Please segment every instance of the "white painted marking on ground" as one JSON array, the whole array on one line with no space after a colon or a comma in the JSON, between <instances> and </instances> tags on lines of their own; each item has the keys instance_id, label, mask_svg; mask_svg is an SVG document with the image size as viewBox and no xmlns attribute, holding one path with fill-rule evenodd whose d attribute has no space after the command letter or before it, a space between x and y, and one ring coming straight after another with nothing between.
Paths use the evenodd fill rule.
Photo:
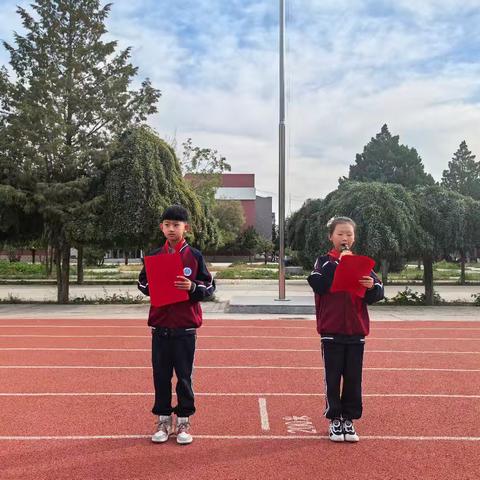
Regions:
<instances>
[{"instance_id":1,"label":"white painted marking on ground","mask_svg":"<svg viewBox=\"0 0 480 480\"><path fill-rule=\"evenodd\" d=\"M80 351L103 352L150 352L152 349L136 349L114 348L85 348L51 347L37 347L33 348L23 347L15 347L13 348L0 348L0 351L73 351ZM196 349L197 351L200 349Z\"/></svg>"},{"instance_id":2,"label":"white painted marking on ground","mask_svg":"<svg viewBox=\"0 0 480 480\"><path fill-rule=\"evenodd\" d=\"M254 319L252 314L228 314L223 318L217 318L222 316L221 313L214 313L204 312L209 323L232 321L243 323L253 322L257 323L262 322L274 323L276 326L280 322L305 323L315 323L315 314L306 314L299 317L298 315L266 314L258 314ZM87 322L100 321L124 322L133 322L146 324L146 320L148 313L147 308L144 315L135 317L105 316L94 317L87 314L87 318L83 315L76 313L69 314L69 316L53 316L45 317L29 316L28 314L16 315L12 317L6 316L0 317L0 322L6 321L10 322L23 321L39 322L42 321L57 321L61 322L72 321ZM468 324L474 324L479 321L475 318L458 318L451 315L447 318L442 317L438 318L431 318L419 317L414 314L409 318L379 317L371 319L371 323L375 325L382 324L400 325L433 323L438 324L450 323L457 324L463 323ZM390 327L378 327L387 329ZM374 313L378 315L378 310Z\"/></svg>"},{"instance_id":3,"label":"white painted marking on ground","mask_svg":"<svg viewBox=\"0 0 480 480\"><path fill-rule=\"evenodd\" d=\"M61 436L0 436L0 441L17 441L74 440L113 440L136 439L150 439L151 435L135 434L133 435L105 435ZM329 436L311 435L209 435L195 434L195 439L218 440L327 440ZM480 442L480 437L458 436L388 436L362 435L361 440L368 440L419 441L440 441L463 442Z\"/></svg>"},{"instance_id":4,"label":"white painted marking on ground","mask_svg":"<svg viewBox=\"0 0 480 480\"><path fill-rule=\"evenodd\" d=\"M63 335L19 334L1 334L0 338L151 338L151 335ZM367 342L374 340L390 341L407 340L423 341L427 340L446 341L480 341L480 338L474 338L470 337L466 338L462 337L367 337ZM259 335L255 336L241 335L203 335L199 334L198 339L207 338L232 338L236 339L240 338L257 339L295 339L312 340L319 341L319 335L305 336L265 336Z\"/></svg>"},{"instance_id":5,"label":"white painted marking on ground","mask_svg":"<svg viewBox=\"0 0 480 480\"><path fill-rule=\"evenodd\" d=\"M311 418L307 416L288 416L284 418L285 424L287 429L287 433L292 434L304 433L311 434L316 434L317 432Z\"/></svg>"},{"instance_id":6,"label":"white painted marking on ground","mask_svg":"<svg viewBox=\"0 0 480 480\"><path fill-rule=\"evenodd\" d=\"M155 394L153 392L17 392L7 393L9 392L0 393L0 397L45 397L94 396L150 396ZM195 396L212 397L272 397L324 397L325 393L306 393L278 392L274 393L258 392L205 392L201 393L195 392ZM480 399L480 395L448 394L417 394L413 393L387 394L375 393L373 394L363 394L363 397L380 398L422 398L471 399L473 400ZM176 395L174 391L171 395Z\"/></svg>"},{"instance_id":7,"label":"white painted marking on ground","mask_svg":"<svg viewBox=\"0 0 480 480\"><path fill-rule=\"evenodd\" d=\"M0 369L110 369L125 370L151 369L151 366L107 366L69 365L0 365ZM195 365L195 369L235 369L240 370L244 369L249 370L308 370L324 370L323 366L246 366L241 365L211 366L207 365L199 366ZM480 372L480 369L465 369L443 368L433 368L379 367L366 367L362 370L381 371L416 371L439 372L466 372L475 373Z\"/></svg>"},{"instance_id":8,"label":"white painted marking on ground","mask_svg":"<svg viewBox=\"0 0 480 480\"><path fill-rule=\"evenodd\" d=\"M259 407L261 423L261 427L263 431L269 431L270 429L269 419L267 407L267 402L265 398L258 398Z\"/></svg>"},{"instance_id":9,"label":"white painted marking on ground","mask_svg":"<svg viewBox=\"0 0 480 480\"><path fill-rule=\"evenodd\" d=\"M72 347L1 347L0 351L95 351L130 352L150 352L151 349L117 348L94 348ZM243 351L250 352L296 352L319 353L321 349L305 349L257 348L196 348L196 351L208 351L239 352ZM458 354L468 354L479 355L480 351L459 351L411 350L373 350L367 349L367 353L390 353L421 354L443 354L447 355Z\"/></svg>"},{"instance_id":10,"label":"white painted marking on ground","mask_svg":"<svg viewBox=\"0 0 480 480\"><path fill-rule=\"evenodd\" d=\"M0 324L0 328L85 328L128 328L143 329L147 330L148 326L144 323L143 325L119 325L111 324L100 325L96 324L94 325L57 325L25 324ZM480 331L480 327L457 327L453 326L451 327L375 327L375 331L385 330L386 331L460 331ZM234 329L271 329L273 326L247 325L233 325L203 325L200 329L220 328L225 329L229 328ZM298 330L312 330L312 326L276 326L275 329Z\"/></svg>"}]
</instances>

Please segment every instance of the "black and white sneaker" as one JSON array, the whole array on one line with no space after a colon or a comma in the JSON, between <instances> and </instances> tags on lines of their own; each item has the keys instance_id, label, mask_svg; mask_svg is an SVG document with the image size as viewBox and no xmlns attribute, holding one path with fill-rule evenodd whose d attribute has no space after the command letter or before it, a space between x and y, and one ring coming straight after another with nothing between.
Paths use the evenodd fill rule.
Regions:
<instances>
[{"instance_id":1,"label":"black and white sneaker","mask_svg":"<svg viewBox=\"0 0 480 480\"><path fill-rule=\"evenodd\" d=\"M330 421L329 428L329 438L331 441L338 442L344 442L345 440L344 432L342 426L342 422L341 420L337 418Z\"/></svg>"},{"instance_id":2,"label":"black and white sneaker","mask_svg":"<svg viewBox=\"0 0 480 480\"><path fill-rule=\"evenodd\" d=\"M345 441L350 442L357 442L359 441L359 437L355 430L354 426L352 421L347 419L343 421L343 429L344 437Z\"/></svg>"}]
</instances>

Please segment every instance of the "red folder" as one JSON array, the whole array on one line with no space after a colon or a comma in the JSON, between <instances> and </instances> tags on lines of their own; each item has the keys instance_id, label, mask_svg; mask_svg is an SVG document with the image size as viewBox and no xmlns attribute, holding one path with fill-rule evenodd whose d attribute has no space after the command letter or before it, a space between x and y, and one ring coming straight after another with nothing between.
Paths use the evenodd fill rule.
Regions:
<instances>
[{"instance_id":1,"label":"red folder","mask_svg":"<svg viewBox=\"0 0 480 480\"><path fill-rule=\"evenodd\" d=\"M361 286L359 282L362 276L369 276L372 270L375 265L375 261L369 257L358 255L347 255L342 257L335 271L333 282L330 291L332 292L347 291L363 298L366 292L366 288Z\"/></svg>"},{"instance_id":2,"label":"red folder","mask_svg":"<svg viewBox=\"0 0 480 480\"><path fill-rule=\"evenodd\" d=\"M174 253L170 254L162 254L149 256L145 256L144 258L148 281L151 305L158 307L188 300L189 296L187 290L181 290L175 287L174 283L179 275L183 277L183 264L179 253Z\"/></svg>"}]
</instances>

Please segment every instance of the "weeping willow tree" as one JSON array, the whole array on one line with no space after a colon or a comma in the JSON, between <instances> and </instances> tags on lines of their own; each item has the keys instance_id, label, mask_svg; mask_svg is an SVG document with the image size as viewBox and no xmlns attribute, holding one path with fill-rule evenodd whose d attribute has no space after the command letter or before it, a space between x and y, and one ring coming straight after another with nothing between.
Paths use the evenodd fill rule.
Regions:
<instances>
[{"instance_id":1,"label":"weeping willow tree","mask_svg":"<svg viewBox=\"0 0 480 480\"><path fill-rule=\"evenodd\" d=\"M216 227L204 214L197 195L183 178L178 160L173 149L150 128L145 125L126 131L119 139L112 161L112 165L105 181L105 197L103 223L105 240L109 245L125 249L140 248L144 249L160 242L161 234L159 227L160 218L164 209L173 204L180 204L189 211L191 218L191 241L201 248L218 238Z\"/></svg>"},{"instance_id":2,"label":"weeping willow tree","mask_svg":"<svg viewBox=\"0 0 480 480\"><path fill-rule=\"evenodd\" d=\"M364 254L373 257L382 268L382 275L385 283L388 279L388 266L390 262L397 262L411 251L419 229L416 214L415 204L413 198L406 189L399 185L374 182L369 183L344 181L340 185L338 189L328 195L322 203L320 210L312 214L306 223L305 236L305 255L312 265L315 257L319 252L326 251L331 247L328 239L327 220L334 216L349 216L357 223L356 244L355 249Z\"/></svg>"},{"instance_id":3,"label":"weeping willow tree","mask_svg":"<svg viewBox=\"0 0 480 480\"><path fill-rule=\"evenodd\" d=\"M286 243L292 250L296 251L299 261L307 268L311 268L312 264L312 257L307 252L306 237L306 233L318 225L317 214L322 211L323 201L320 199L308 199L299 210L295 212L287 219L286 226Z\"/></svg>"},{"instance_id":4,"label":"weeping willow tree","mask_svg":"<svg viewBox=\"0 0 480 480\"><path fill-rule=\"evenodd\" d=\"M418 188L415 194L420 223L424 233L418 248L422 255L424 270L424 276L426 303L432 305L434 300L433 277L433 261L444 258L454 252L459 252L464 265L465 259L465 252L479 244L480 236L480 221L478 212L480 211L480 202L474 200L440 186ZM462 271L463 282L465 279L465 268L463 264Z\"/></svg>"}]
</instances>

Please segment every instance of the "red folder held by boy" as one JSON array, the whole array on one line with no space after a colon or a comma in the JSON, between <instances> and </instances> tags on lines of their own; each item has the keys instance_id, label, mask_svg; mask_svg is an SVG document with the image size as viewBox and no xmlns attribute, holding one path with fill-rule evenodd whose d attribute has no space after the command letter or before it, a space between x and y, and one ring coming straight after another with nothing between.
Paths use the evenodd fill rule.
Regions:
<instances>
[{"instance_id":1,"label":"red folder held by boy","mask_svg":"<svg viewBox=\"0 0 480 480\"><path fill-rule=\"evenodd\" d=\"M151 305L158 307L170 304L186 301L189 299L188 291L179 289L175 287L174 282L178 280L177 277L183 275L183 264L181 258L180 253L176 252L175 253L146 256L144 258L148 281Z\"/></svg>"}]
</instances>

